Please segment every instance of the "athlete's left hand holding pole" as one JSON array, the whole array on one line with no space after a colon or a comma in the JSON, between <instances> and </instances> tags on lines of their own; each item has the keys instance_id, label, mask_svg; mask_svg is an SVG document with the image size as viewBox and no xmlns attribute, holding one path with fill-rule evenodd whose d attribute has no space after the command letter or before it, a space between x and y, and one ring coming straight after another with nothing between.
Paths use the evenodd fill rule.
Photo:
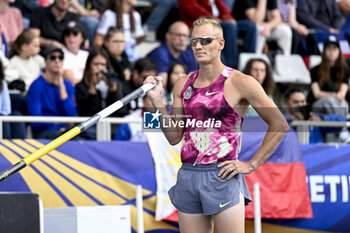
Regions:
<instances>
[{"instance_id":1,"label":"athlete's left hand holding pole","mask_svg":"<svg viewBox=\"0 0 350 233\"><path fill-rule=\"evenodd\" d=\"M147 93L152 102L153 107L161 112L161 118L175 122L179 122L179 121L183 120L183 106L180 94L184 84L187 78L186 76L179 78L176 82L173 89L173 103L170 115L169 115L165 105L163 93L163 87L161 81L161 76L148 76L144 82L144 83L151 83L157 86ZM170 125L170 127L164 128L161 121L161 127L164 134L168 141L171 145L175 145L179 143L182 139L183 135L183 128Z\"/></svg>"},{"instance_id":2,"label":"athlete's left hand holding pole","mask_svg":"<svg viewBox=\"0 0 350 233\"><path fill-rule=\"evenodd\" d=\"M22 169L56 148L79 134L95 124L99 121L105 118L114 112L118 110L127 104L131 101L141 96L149 91L156 86L156 83L149 82L138 88L129 94L99 112L90 118L83 122L49 143L28 156L23 159L14 165L4 171L0 173L0 182L1 182ZM161 81L161 76L157 80Z\"/></svg>"}]
</instances>

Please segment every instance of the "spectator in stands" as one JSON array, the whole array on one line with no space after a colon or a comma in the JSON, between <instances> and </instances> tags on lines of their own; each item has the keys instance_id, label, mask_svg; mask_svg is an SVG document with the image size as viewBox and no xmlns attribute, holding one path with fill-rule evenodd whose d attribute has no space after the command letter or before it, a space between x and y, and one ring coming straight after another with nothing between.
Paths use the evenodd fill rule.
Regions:
<instances>
[{"instance_id":1,"label":"spectator in stands","mask_svg":"<svg viewBox=\"0 0 350 233\"><path fill-rule=\"evenodd\" d=\"M103 43L104 36L107 32L110 27L115 27L119 28L124 29L124 33L126 42L126 47L125 49L130 61L134 62L140 57L136 50L136 44L141 41L144 35L140 14L132 8L136 4L136 0L107 0L103 10L103 14L100 21L95 38L94 46L101 47Z\"/></svg>"},{"instance_id":2,"label":"spectator in stands","mask_svg":"<svg viewBox=\"0 0 350 233\"><path fill-rule=\"evenodd\" d=\"M88 10L83 6L79 3L81 2L77 0L70 0L70 7L71 5L70 11L79 15L80 16L80 20L82 23L85 29L89 43L90 47L93 47L93 44L95 35L99 22L100 12L94 9L90 10Z\"/></svg>"},{"instance_id":3,"label":"spectator in stands","mask_svg":"<svg viewBox=\"0 0 350 233\"><path fill-rule=\"evenodd\" d=\"M61 48L51 45L45 51L45 60L46 64L45 73L42 75L32 83L27 93L27 100L28 114L31 116L76 116L76 107L74 101L74 86L62 76L63 70L63 64L64 54ZM53 139L57 137L68 129L70 125L58 123L31 123L34 138Z\"/></svg>"},{"instance_id":4,"label":"spectator in stands","mask_svg":"<svg viewBox=\"0 0 350 233\"><path fill-rule=\"evenodd\" d=\"M2 62L0 58L0 115L6 116L11 115L20 115L19 113L11 111L11 102L9 93L6 81L5 82L4 67ZM16 138L22 139L26 137L25 126L24 122L20 123L15 123L3 122L2 124L2 128L3 138L7 139L11 139Z\"/></svg>"},{"instance_id":5,"label":"spectator in stands","mask_svg":"<svg viewBox=\"0 0 350 233\"><path fill-rule=\"evenodd\" d=\"M235 0L224 0L224 2L229 9L233 9L234 4L235 2Z\"/></svg>"},{"instance_id":6,"label":"spectator in stands","mask_svg":"<svg viewBox=\"0 0 350 233\"><path fill-rule=\"evenodd\" d=\"M83 75L87 58L89 53L81 48L83 48L86 36L82 24L77 24L76 20L68 22L66 27L62 33L63 40L65 47L61 50L63 50L65 59L63 65L63 76L75 86L78 83L82 80Z\"/></svg>"},{"instance_id":7,"label":"spectator in stands","mask_svg":"<svg viewBox=\"0 0 350 233\"><path fill-rule=\"evenodd\" d=\"M324 42L324 48L322 54L322 60L320 64L311 69L311 77L312 81L311 86L311 91L309 94L308 101L312 107L312 111L316 113L333 114L339 114L345 117L348 111L348 104L345 99L345 97L348 91L350 73L340 48L339 41L334 35L330 35Z\"/></svg>"},{"instance_id":8,"label":"spectator in stands","mask_svg":"<svg viewBox=\"0 0 350 233\"><path fill-rule=\"evenodd\" d=\"M35 79L39 77L42 71L45 67L45 62L43 57L39 55L40 49L40 41L39 37L35 35L30 31L25 31L19 35L12 45L9 55L10 60L9 64L9 68L13 72L6 72L6 80L9 84L10 93L12 108L13 112L14 111L20 112L22 115L26 115L27 113L26 97L25 96L31 84Z\"/></svg>"},{"instance_id":9,"label":"spectator in stands","mask_svg":"<svg viewBox=\"0 0 350 233\"><path fill-rule=\"evenodd\" d=\"M291 89L285 96L285 106L287 111L286 119L289 121L299 120L320 121L346 121L345 117L341 115L337 114L316 114L309 111L309 106L307 106L306 96L303 90L297 89ZM310 127L310 137L309 139L310 143L319 143L326 142L327 138L327 134L333 133L339 133L341 130L341 128L317 127Z\"/></svg>"},{"instance_id":10,"label":"spectator in stands","mask_svg":"<svg viewBox=\"0 0 350 233\"><path fill-rule=\"evenodd\" d=\"M177 8L178 6L177 0L148 0L155 6L144 24L145 38L146 41L156 41L157 30L161 24L166 18L169 13L173 8Z\"/></svg>"},{"instance_id":11,"label":"spectator in stands","mask_svg":"<svg viewBox=\"0 0 350 233\"><path fill-rule=\"evenodd\" d=\"M106 0L92 0L90 1L91 5L91 8L97 10L102 16L103 12L103 8L106 2Z\"/></svg>"},{"instance_id":12,"label":"spectator in stands","mask_svg":"<svg viewBox=\"0 0 350 233\"><path fill-rule=\"evenodd\" d=\"M307 28L311 29L316 30L317 40L322 43L329 34L338 34L341 27L343 23L342 20L342 16L340 12L339 8L335 0L325 0L321 1L317 0L297 0L297 13L298 21L303 24L307 26Z\"/></svg>"},{"instance_id":13,"label":"spectator in stands","mask_svg":"<svg viewBox=\"0 0 350 233\"><path fill-rule=\"evenodd\" d=\"M170 26L166 35L166 40L158 47L149 53L147 56L156 62L158 66L158 72L163 78L163 83L166 87L167 79L167 73L171 64L175 62L185 63L191 73L196 70L197 66L192 50L188 47L188 43L190 31L189 27L185 23L181 21L177 21Z\"/></svg>"},{"instance_id":14,"label":"spectator in stands","mask_svg":"<svg viewBox=\"0 0 350 233\"><path fill-rule=\"evenodd\" d=\"M275 83L273 79L272 70L272 69L268 63L263 59L259 58L253 58L248 61L243 71L243 73L251 76L257 80L262 86L268 96L272 99L273 99L273 94L275 87Z\"/></svg>"},{"instance_id":15,"label":"spectator in stands","mask_svg":"<svg viewBox=\"0 0 350 233\"><path fill-rule=\"evenodd\" d=\"M23 17L23 21L26 29L30 28L29 27L31 14L34 9L40 6L40 4L38 1L34 0L16 0L10 5L19 9L20 9L21 12Z\"/></svg>"},{"instance_id":16,"label":"spectator in stands","mask_svg":"<svg viewBox=\"0 0 350 233\"><path fill-rule=\"evenodd\" d=\"M280 12L277 7L277 0L236 0L233 10L233 14L236 20L248 19L255 23L258 29L257 38L256 52L260 54L263 50L266 40L271 41L277 41L278 46L282 49L283 53L287 55L291 53L292 39L292 33L291 28L287 25L282 23L281 16Z\"/></svg>"},{"instance_id":17,"label":"spectator in stands","mask_svg":"<svg viewBox=\"0 0 350 233\"><path fill-rule=\"evenodd\" d=\"M100 48L91 50L89 54L86 64L86 69L85 69L82 81L77 84L75 88L77 94L75 94L78 110L78 116L92 116L107 106L113 103L122 97L123 91L116 77L112 77L109 72L110 68L110 65L106 51ZM119 116L120 110L113 115Z\"/></svg>"},{"instance_id":18,"label":"spectator in stands","mask_svg":"<svg viewBox=\"0 0 350 233\"><path fill-rule=\"evenodd\" d=\"M223 56L223 63L228 66L233 67L237 67L238 61L238 46L237 41L239 33L239 29L236 22L233 18L230 11L222 0L214 0L210 1L204 0L179 0L179 9L180 19L184 21L190 28L193 22L200 16L210 16L216 18L220 23L223 29L224 37L226 41L224 49L222 54ZM247 37L244 42L245 48L246 52L254 52L255 50L256 28L254 24L248 24L242 24L240 28L246 32L245 34ZM245 47L250 47L248 49Z\"/></svg>"},{"instance_id":19,"label":"spectator in stands","mask_svg":"<svg viewBox=\"0 0 350 233\"><path fill-rule=\"evenodd\" d=\"M6 40L8 44L11 44L17 37L25 28L25 26L23 20L22 14L19 9L15 7L12 7L8 4L16 2L14 1L16 0L0 0L0 29L4 34Z\"/></svg>"},{"instance_id":20,"label":"spectator in stands","mask_svg":"<svg viewBox=\"0 0 350 233\"><path fill-rule=\"evenodd\" d=\"M136 61L132 75L131 80L126 87L124 93L127 94L143 85L143 82L147 76L153 76L157 75L158 66L157 65L153 60L147 57L140 59ZM131 101L130 104L129 108L132 110L138 109L143 107L142 98L139 98L139 99Z\"/></svg>"},{"instance_id":21,"label":"spectator in stands","mask_svg":"<svg viewBox=\"0 0 350 233\"><path fill-rule=\"evenodd\" d=\"M281 14L282 22L290 26L292 30L292 44L291 53L294 54L310 55L311 54L319 54L316 37L314 33L309 33L309 32L306 26L302 24L297 21L296 10L296 0L277 0L278 8Z\"/></svg>"},{"instance_id":22,"label":"spectator in stands","mask_svg":"<svg viewBox=\"0 0 350 233\"><path fill-rule=\"evenodd\" d=\"M341 13L342 13L342 14L345 19L348 15L350 11L350 1L348 0L336 0L337 3Z\"/></svg>"},{"instance_id":23,"label":"spectator in stands","mask_svg":"<svg viewBox=\"0 0 350 233\"><path fill-rule=\"evenodd\" d=\"M68 22L74 21L78 24L81 23L77 14L69 12L69 1L65 0L55 0L53 4L47 7L39 7L34 10L31 16L30 29L35 35L40 36L40 44L42 48L46 48L50 45L53 45L57 47L64 48L62 40L62 32L66 27Z\"/></svg>"},{"instance_id":24,"label":"spectator in stands","mask_svg":"<svg viewBox=\"0 0 350 233\"><path fill-rule=\"evenodd\" d=\"M338 6L345 19L345 21L340 31L346 38L349 44L350 44L350 13L349 15L350 9L350 0L337 0Z\"/></svg>"},{"instance_id":25,"label":"spectator in stands","mask_svg":"<svg viewBox=\"0 0 350 233\"><path fill-rule=\"evenodd\" d=\"M273 100L273 94L275 87L275 83L273 80L272 72L272 68L270 66L264 59L258 58L253 58L248 61L243 71L243 73L251 76L256 79L263 88L265 92L269 97L269 98ZM245 116L258 116L258 114L250 105L248 111Z\"/></svg>"},{"instance_id":26,"label":"spectator in stands","mask_svg":"<svg viewBox=\"0 0 350 233\"><path fill-rule=\"evenodd\" d=\"M176 62L175 62L170 65L167 76L168 76L168 81L166 87L166 101L169 106L171 106L173 103L173 90L175 83L180 77L185 75L188 74L188 69L186 65L187 64Z\"/></svg>"},{"instance_id":27,"label":"spectator in stands","mask_svg":"<svg viewBox=\"0 0 350 233\"><path fill-rule=\"evenodd\" d=\"M126 82L130 81L131 77L131 65L127 55L125 51L125 45L126 43L123 30L113 27L108 29L108 31L105 36L104 41L104 47L108 53L112 68L118 76L118 78L125 86L125 82Z\"/></svg>"},{"instance_id":28,"label":"spectator in stands","mask_svg":"<svg viewBox=\"0 0 350 233\"><path fill-rule=\"evenodd\" d=\"M0 36L1 52L6 56L8 56L9 50L9 46L6 40L4 32L2 31L1 24L0 25Z\"/></svg>"},{"instance_id":29,"label":"spectator in stands","mask_svg":"<svg viewBox=\"0 0 350 233\"><path fill-rule=\"evenodd\" d=\"M25 89L19 91L26 92L33 81L40 76L41 71L45 68L45 62L43 56L39 55L40 49L40 38L34 34L30 31L25 31L19 35L12 45L9 55L10 61L10 66L14 68L18 71L18 77L6 76L6 81L10 83L19 80L24 81L23 86Z\"/></svg>"}]
</instances>

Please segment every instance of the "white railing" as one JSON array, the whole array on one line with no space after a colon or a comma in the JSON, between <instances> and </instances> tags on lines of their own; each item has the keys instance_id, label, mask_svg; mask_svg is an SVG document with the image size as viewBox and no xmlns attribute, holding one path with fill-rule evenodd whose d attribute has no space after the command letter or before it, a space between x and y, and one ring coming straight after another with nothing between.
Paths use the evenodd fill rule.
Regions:
<instances>
[{"instance_id":1,"label":"white railing","mask_svg":"<svg viewBox=\"0 0 350 233\"><path fill-rule=\"evenodd\" d=\"M3 122L11 122L15 123L16 122L31 123L35 122L46 123L80 123L90 118L88 117L60 117L38 116L0 116L0 140L3 139L2 129L3 127ZM96 141L111 141L111 125L114 124L135 123L142 122L142 118L136 119L129 119L113 117L107 117L97 123L96 128Z\"/></svg>"},{"instance_id":2,"label":"white railing","mask_svg":"<svg viewBox=\"0 0 350 233\"><path fill-rule=\"evenodd\" d=\"M88 117L68 117L28 116L0 116L0 140L3 139L2 129L3 125L2 122L18 122L31 123L35 122L48 123L80 123L90 118ZM298 142L302 144L309 144L310 129L311 126L324 127L350 127L350 121L345 122L337 121L294 121L290 124L294 127L296 127L297 131ZM142 123L142 118L136 119L129 119L114 117L107 117L97 123L96 128L96 141L110 141L112 132L111 131L111 125L114 124L137 123Z\"/></svg>"},{"instance_id":3,"label":"white railing","mask_svg":"<svg viewBox=\"0 0 350 233\"><path fill-rule=\"evenodd\" d=\"M310 128L311 126L322 127L350 127L350 121L345 122L337 121L294 121L290 124L294 127L296 127L297 131L298 142L301 144L309 144L310 132Z\"/></svg>"}]
</instances>

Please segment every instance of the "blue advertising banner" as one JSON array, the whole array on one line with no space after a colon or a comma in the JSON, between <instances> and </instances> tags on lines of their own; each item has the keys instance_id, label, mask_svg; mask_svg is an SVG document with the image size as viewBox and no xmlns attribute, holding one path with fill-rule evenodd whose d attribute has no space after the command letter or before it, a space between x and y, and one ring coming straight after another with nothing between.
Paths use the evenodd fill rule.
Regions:
<instances>
[{"instance_id":1,"label":"blue advertising banner","mask_svg":"<svg viewBox=\"0 0 350 233\"><path fill-rule=\"evenodd\" d=\"M349 195L350 173L350 146L345 145L341 146L329 146L319 144L321 145L301 145L302 152L307 174L307 180L309 188L314 218L310 219L280 220L271 220L267 222L281 224L287 226L316 230L342 232L350 232L350 208Z\"/></svg>"}]
</instances>

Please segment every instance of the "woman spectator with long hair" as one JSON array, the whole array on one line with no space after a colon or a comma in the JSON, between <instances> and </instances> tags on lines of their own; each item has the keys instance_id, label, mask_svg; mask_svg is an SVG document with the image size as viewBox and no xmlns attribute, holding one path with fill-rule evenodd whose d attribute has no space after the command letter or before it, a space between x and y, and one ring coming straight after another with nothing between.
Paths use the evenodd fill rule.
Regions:
<instances>
[{"instance_id":1,"label":"woman spectator with long hair","mask_svg":"<svg viewBox=\"0 0 350 233\"><path fill-rule=\"evenodd\" d=\"M258 81L261 85L265 91L268 96L272 99L273 94L275 87L275 83L273 79L272 72L272 70L270 66L264 59L258 58L253 58L248 61L243 71L244 74L250 75Z\"/></svg>"},{"instance_id":2,"label":"woman spectator with long hair","mask_svg":"<svg viewBox=\"0 0 350 233\"><path fill-rule=\"evenodd\" d=\"M349 70L340 48L339 40L333 35L331 35L325 40L322 55L321 64L311 69L311 77L312 81L311 86L311 91L309 94L308 101L312 106L312 111L317 113L332 114L342 114L345 118L348 111L348 104L345 98L348 91L349 83Z\"/></svg>"},{"instance_id":3,"label":"woman spectator with long hair","mask_svg":"<svg viewBox=\"0 0 350 233\"><path fill-rule=\"evenodd\" d=\"M273 79L272 72L272 70L270 66L264 59L258 58L254 58L249 60L245 67L243 71L243 73L251 76L257 80L263 88L266 94L273 100L273 95L275 87L275 83ZM249 107L249 109L246 115L247 116L258 116L258 113L251 107Z\"/></svg>"},{"instance_id":4,"label":"woman spectator with long hair","mask_svg":"<svg viewBox=\"0 0 350 233\"><path fill-rule=\"evenodd\" d=\"M122 97L123 94L121 86L118 80L109 73L110 67L108 56L102 48L91 50L87 59L86 66L84 73L83 78L75 87L76 92L75 94L78 110L78 116L91 116L95 114L107 106L113 103L117 100ZM118 110L117 114L120 112Z\"/></svg>"},{"instance_id":5,"label":"woman spectator with long hair","mask_svg":"<svg viewBox=\"0 0 350 233\"><path fill-rule=\"evenodd\" d=\"M173 90L175 83L180 77L185 75L189 73L186 64L178 62L174 62L169 66L167 77L168 77L168 81L166 85L166 100L168 105L172 105L173 101Z\"/></svg>"},{"instance_id":6,"label":"woman spectator with long hair","mask_svg":"<svg viewBox=\"0 0 350 233\"><path fill-rule=\"evenodd\" d=\"M126 43L124 34L123 30L113 27L114 28L110 28L105 36L103 45L107 52L108 53L112 68L113 68L114 72L118 75L118 79L123 83L130 81L131 77L131 65L127 55L125 51L125 45Z\"/></svg>"},{"instance_id":7,"label":"woman spectator with long hair","mask_svg":"<svg viewBox=\"0 0 350 233\"><path fill-rule=\"evenodd\" d=\"M135 61L140 57L135 48L135 47L138 42L140 42L144 35L140 14L132 8L136 4L136 0L107 0L103 10L103 14L100 21L96 34L94 44L95 47L101 47L103 43L104 36L107 32L110 27L116 27L124 30L126 45L125 49L130 61Z\"/></svg>"}]
</instances>

